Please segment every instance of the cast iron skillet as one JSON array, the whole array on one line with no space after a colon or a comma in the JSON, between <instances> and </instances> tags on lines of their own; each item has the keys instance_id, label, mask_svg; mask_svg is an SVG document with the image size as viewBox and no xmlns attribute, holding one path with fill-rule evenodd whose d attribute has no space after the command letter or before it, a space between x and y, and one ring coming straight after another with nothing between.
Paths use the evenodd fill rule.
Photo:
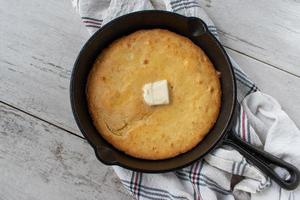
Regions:
<instances>
[{"instance_id":1,"label":"cast iron skillet","mask_svg":"<svg viewBox=\"0 0 300 200\"><path fill-rule=\"evenodd\" d=\"M184 167L203 157L219 145L225 144L233 147L246 157L250 161L282 187L289 190L295 189L299 181L299 172L294 166L252 146L242 141L239 137L235 136L231 129L235 117L236 107L236 85L232 67L228 57L223 48L213 35L209 32L205 23L198 18L186 17L173 13L162 11L143 11L133 13L117 18L106 25L94 34L83 47L77 59L72 73L70 89L71 104L74 116L81 131L94 149L98 159L105 164L110 165L118 165L133 170L145 172L164 172ZM222 100L222 104L220 113L216 123L204 140L194 148L188 152L170 159L153 161L134 158L123 153L114 148L102 138L93 125L88 110L85 91L87 78L89 72L97 55L114 40L120 37L141 29L151 29L153 28L160 28L167 29L189 38L197 45L203 49L213 63L216 69L221 72ZM276 165L287 170L291 174L288 180L281 179L273 170Z\"/></svg>"}]
</instances>

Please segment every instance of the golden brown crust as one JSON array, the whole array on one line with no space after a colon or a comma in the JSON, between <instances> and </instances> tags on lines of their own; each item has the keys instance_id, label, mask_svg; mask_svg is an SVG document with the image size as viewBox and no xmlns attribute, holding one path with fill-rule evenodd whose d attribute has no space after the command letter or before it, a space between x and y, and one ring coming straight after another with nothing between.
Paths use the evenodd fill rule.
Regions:
<instances>
[{"instance_id":1,"label":"golden brown crust","mask_svg":"<svg viewBox=\"0 0 300 200\"><path fill-rule=\"evenodd\" d=\"M141 30L119 39L114 42L99 55L89 75L87 87L87 99L90 113L96 128L107 141L117 148L134 157L154 160L169 158L188 151L198 144L209 131L214 124L218 116L221 103L221 89L218 76L211 62L202 50L187 38L166 30L158 29ZM160 80L167 80L169 84L170 104L162 106L148 106L143 102L142 88L144 84Z\"/></svg>"}]
</instances>

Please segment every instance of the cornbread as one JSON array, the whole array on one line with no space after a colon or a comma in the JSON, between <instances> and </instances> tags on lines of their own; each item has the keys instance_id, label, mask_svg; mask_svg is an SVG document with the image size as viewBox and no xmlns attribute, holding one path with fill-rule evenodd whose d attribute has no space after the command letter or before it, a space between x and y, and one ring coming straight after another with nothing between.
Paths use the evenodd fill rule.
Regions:
<instances>
[{"instance_id":1,"label":"cornbread","mask_svg":"<svg viewBox=\"0 0 300 200\"><path fill-rule=\"evenodd\" d=\"M219 114L221 102L221 89L218 75L209 59L200 48L187 38L164 29L153 29L149 30L141 30L116 40L100 53L93 66L88 78L86 94L89 110L94 124L101 135L116 148L134 157L153 160L170 158L188 151L197 145L205 136L213 126ZM166 105L150 106L146 104L143 98L143 85L153 82L167 79L170 102Z\"/></svg>"}]
</instances>

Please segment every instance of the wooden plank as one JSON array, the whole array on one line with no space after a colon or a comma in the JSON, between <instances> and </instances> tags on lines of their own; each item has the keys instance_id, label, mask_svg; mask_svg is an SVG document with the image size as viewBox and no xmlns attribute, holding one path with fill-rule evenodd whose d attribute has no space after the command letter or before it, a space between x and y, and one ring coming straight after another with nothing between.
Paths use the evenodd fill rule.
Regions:
<instances>
[{"instance_id":1,"label":"wooden plank","mask_svg":"<svg viewBox=\"0 0 300 200\"><path fill-rule=\"evenodd\" d=\"M227 49L227 51L233 58L241 67L253 81L257 84L261 91L274 97L280 103L282 107L294 121L300 129L300 106L299 102L300 96L300 79L297 77L285 72L278 70L274 70L274 68L268 65L267 65L231 50Z\"/></svg>"},{"instance_id":2,"label":"wooden plank","mask_svg":"<svg viewBox=\"0 0 300 200\"><path fill-rule=\"evenodd\" d=\"M69 101L69 81L72 68L77 55L81 47L89 36L85 28L80 22L80 18L72 7L71 1L67 0L61 1L49 1L31 0L25 3L20 0L14 0L10 1L1 1L0 6L1 19L0 26L0 94L0 100L7 102L32 114L36 115L57 125L62 126L73 132L79 133L72 116Z\"/></svg>"},{"instance_id":3,"label":"wooden plank","mask_svg":"<svg viewBox=\"0 0 300 200\"><path fill-rule=\"evenodd\" d=\"M114 173L112 167L106 167L97 160L92 149L84 139L70 134L66 134L64 131L7 106L0 103L0 172L1 176L0 181L0 200L17 200L21 199L28 200L42 199L46 200L67 199L73 200L90 199L106 199L110 200L121 199L133 199L122 186L119 180Z\"/></svg>"},{"instance_id":4,"label":"wooden plank","mask_svg":"<svg viewBox=\"0 0 300 200\"><path fill-rule=\"evenodd\" d=\"M219 29L221 39L224 45L238 51L251 56L257 59L294 74L300 77L300 66L299 68L300 59L300 2L292 0L229 0L225 1L213 0L200 0L202 6L207 12Z\"/></svg>"}]
</instances>

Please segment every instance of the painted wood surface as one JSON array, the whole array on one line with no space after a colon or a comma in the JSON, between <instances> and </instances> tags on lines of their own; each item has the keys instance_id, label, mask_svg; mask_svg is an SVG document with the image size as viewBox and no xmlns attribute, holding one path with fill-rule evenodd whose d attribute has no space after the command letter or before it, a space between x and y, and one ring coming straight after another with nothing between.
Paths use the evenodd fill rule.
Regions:
<instances>
[{"instance_id":1,"label":"painted wood surface","mask_svg":"<svg viewBox=\"0 0 300 200\"><path fill-rule=\"evenodd\" d=\"M114 173L112 168L104 166L95 158L93 150L85 140L75 135L69 134L62 130L47 123L25 114L1 103L0 104L0 200L56 200L65 199L63 200L104 199L112 200L119 199L131 199Z\"/></svg>"},{"instance_id":2,"label":"painted wood surface","mask_svg":"<svg viewBox=\"0 0 300 200\"><path fill-rule=\"evenodd\" d=\"M241 67L246 74L256 83L261 91L274 97L281 105L283 110L287 112L294 121L299 128L300 126L300 103L299 105L300 97L300 79L297 77L285 72L273 68L272 66L264 64L258 61L242 55L234 51L227 49L227 51Z\"/></svg>"},{"instance_id":3,"label":"painted wood surface","mask_svg":"<svg viewBox=\"0 0 300 200\"><path fill-rule=\"evenodd\" d=\"M85 27L81 25L80 18L72 7L71 2L67 0L61 1L52 0L48 1L33 0L27 1L15 0L9 1L1 0L0 7L1 18L0 39L0 100L10 104L50 122L63 127L74 132L79 133L72 116L69 101L69 81L73 64L80 49L88 37Z\"/></svg>"},{"instance_id":4,"label":"painted wood surface","mask_svg":"<svg viewBox=\"0 0 300 200\"><path fill-rule=\"evenodd\" d=\"M69 82L71 70L75 59L81 47L89 36L69 0L54 1L29 0L25 2L20 0L0 1L0 103L0 120L0 199L131 199L121 186L112 169L103 165L97 161L92 150L84 139L71 134L81 135L73 119L69 102ZM229 53L241 66L244 71L256 82L261 90L275 97L300 128L300 107L299 103L300 95L300 46L300 14L299 1L285 0L247 0L243 1L233 0L224 1L210 0L201 0L201 4L215 22L220 31L222 43L226 46Z\"/></svg>"},{"instance_id":5,"label":"painted wood surface","mask_svg":"<svg viewBox=\"0 0 300 200\"><path fill-rule=\"evenodd\" d=\"M225 46L238 51L251 57L293 74L300 77L300 0L228 0L224 1L216 0L200 0L202 6L207 12L219 29L222 42Z\"/></svg>"},{"instance_id":6,"label":"painted wood surface","mask_svg":"<svg viewBox=\"0 0 300 200\"><path fill-rule=\"evenodd\" d=\"M51 1L44 6L40 6L40 1L36 0L31 0L28 4L22 5L19 0L9 1L1 1L4 20L1 21L0 37L1 43L0 50L1 54L0 61L1 66L0 71L0 77L1 81L0 90L0 100L23 110L38 117L77 134L81 135L76 126L72 116L69 101L69 90L68 92L69 80L72 66L81 46L82 46L88 37L88 35L79 18L68 1ZM278 87L284 89L286 81L296 86L299 80L295 78L288 80L284 78L279 80L267 75L263 77L269 77L261 84L261 88L268 87L270 82L274 82L278 83ZM279 97L279 101L283 104L288 103L294 94L288 93L291 95L284 95ZM252 71L252 77L256 82L256 72L259 77L263 72L255 70ZM242 59L252 60L240 54L235 54ZM265 67L269 67L261 62L256 62L255 65L259 65ZM274 73L279 74L285 74L278 71L274 68ZM15 6L9 6L10 2L14 2ZM244 62L242 67L248 67ZM288 113L292 115L297 115L297 113ZM297 112L292 109L291 112Z\"/></svg>"}]
</instances>

